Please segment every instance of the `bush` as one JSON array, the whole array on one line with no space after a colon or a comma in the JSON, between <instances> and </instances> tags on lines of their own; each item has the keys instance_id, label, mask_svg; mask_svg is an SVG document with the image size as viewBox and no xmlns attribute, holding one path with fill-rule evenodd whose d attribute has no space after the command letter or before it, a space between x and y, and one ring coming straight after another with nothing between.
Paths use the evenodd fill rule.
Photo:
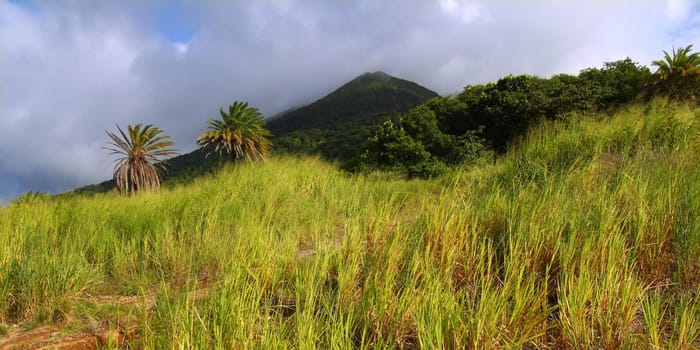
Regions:
<instances>
[{"instance_id":1,"label":"bush","mask_svg":"<svg viewBox=\"0 0 700 350\"><path fill-rule=\"evenodd\" d=\"M426 179L439 176L449 171L449 167L441 161L434 158L431 158L407 167L409 177L417 177Z\"/></svg>"}]
</instances>

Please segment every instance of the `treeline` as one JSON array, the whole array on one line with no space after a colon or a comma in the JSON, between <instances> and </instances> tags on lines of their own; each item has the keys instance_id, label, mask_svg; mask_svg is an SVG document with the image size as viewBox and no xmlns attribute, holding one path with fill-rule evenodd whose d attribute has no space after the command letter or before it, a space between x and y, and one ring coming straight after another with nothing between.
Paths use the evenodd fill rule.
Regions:
<instances>
[{"instance_id":1,"label":"treeline","mask_svg":"<svg viewBox=\"0 0 700 350\"><path fill-rule=\"evenodd\" d=\"M695 98L697 94L693 89L700 86L696 75L680 84L664 78L661 73L664 62L672 66L679 49L673 56L666 54L666 60L653 62L660 68L653 74L648 68L629 59L607 62L600 68L588 68L575 75L561 74L546 78L528 75L508 76L487 84L466 86L458 95L435 98L400 116L397 122L388 121L379 126L375 135L364 144L358 156L345 166L352 171L392 171L411 177L429 177L441 174L449 168L483 158L492 152L501 153L512 143L525 134L530 127L542 120L567 118L572 112L609 112L622 106L660 94L679 99ZM676 95L668 95L670 90ZM688 54L690 45L684 53Z\"/></svg>"}]
</instances>

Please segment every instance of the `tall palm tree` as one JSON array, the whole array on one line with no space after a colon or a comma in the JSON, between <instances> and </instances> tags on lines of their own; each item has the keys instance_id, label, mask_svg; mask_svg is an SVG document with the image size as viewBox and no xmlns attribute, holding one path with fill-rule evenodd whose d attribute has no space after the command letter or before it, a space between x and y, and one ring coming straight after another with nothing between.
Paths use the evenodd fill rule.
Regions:
<instances>
[{"instance_id":1,"label":"tall palm tree","mask_svg":"<svg viewBox=\"0 0 700 350\"><path fill-rule=\"evenodd\" d=\"M229 106L228 113L221 107L220 114L222 119L209 119L208 124L208 131L200 135L197 140L198 145L203 148L213 148L214 152L229 154L233 158L246 158L250 160L263 160L269 156L271 148L271 143L268 138L272 134L264 127L265 123L263 116L256 108L248 107L248 103L236 101Z\"/></svg>"},{"instance_id":2,"label":"tall palm tree","mask_svg":"<svg viewBox=\"0 0 700 350\"><path fill-rule=\"evenodd\" d=\"M164 131L149 124L145 126L139 123L134 126L128 125L128 135L116 124L120 135L105 131L111 140L104 149L112 151L112 155L121 156L115 161L114 176L115 187L121 192L132 192L149 188L158 189L160 185L160 177L159 170L165 170L165 158L176 154L176 150L170 148L173 144L166 135L159 135Z\"/></svg>"},{"instance_id":3,"label":"tall palm tree","mask_svg":"<svg viewBox=\"0 0 700 350\"><path fill-rule=\"evenodd\" d=\"M700 95L699 88L700 90L700 52L691 53L692 45L672 50L672 55L664 50L664 59L651 62L657 69L654 74L651 87L655 91L677 99L693 98Z\"/></svg>"}]
</instances>

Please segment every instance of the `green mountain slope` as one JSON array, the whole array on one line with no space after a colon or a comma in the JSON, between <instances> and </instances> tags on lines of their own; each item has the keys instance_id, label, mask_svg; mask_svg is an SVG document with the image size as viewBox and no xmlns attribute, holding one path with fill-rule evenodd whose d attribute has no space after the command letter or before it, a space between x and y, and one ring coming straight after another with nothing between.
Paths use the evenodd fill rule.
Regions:
<instances>
[{"instance_id":1,"label":"green mountain slope","mask_svg":"<svg viewBox=\"0 0 700 350\"><path fill-rule=\"evenodd\" d=\"M391 117L404 112L438 95L434 92L413 82L397 78L382 72L374 72L361 75L322 98L306 106L283 113L268 120L267 126L273 133L274 153L287 153L320 154L328 159L337 160L348 160L354 156L362 143L374 134L374 127ZM200 149L168 159L168 172L163 175L164 184L189 182L201 175L210 173L220 167L220 158L215 153L205 158L205 153ZM112 180L75 189L75 193L92 193L110 191L113 187Z\"/></svg>"},{"instance_id":2,"label":"green mountain slope","mask_svg":"<svg viewBox=\"0 0 700 350\"><path fill-rule=\"evenodd\" d=\"M0 296L0 348L63 347L59 340L73 341L80 334L116 333L115 346L142 348L237 348L246 346L269 349L308 348L420 348L529 349L700 349L700 304L697 299L700 270L700 108L658 101L627 107L614 114L583 113L574 118L538 123L516 144L493 161L454 171L438 179L405 181L370 175L347 176L330 163L307 157L275 157L267 162L227 164L222 171L181 186L127 196L110 193L93 196L34 197L0 210ZM27 327L49 326L52 331L31 340Z\"/></svg>"},{"instance_id":3,"label":"green mountain slope","mask_svg":"<svg viewBox=\"0 0 700 350\"><path fill-rule=\"evenodd\" d=\"M267 126L274 135L275 152L288 153L320 154L325 158L333 160L347 160L355 156L360 145L373 134L375 126L397 114L404 112L438 95L434 92L413 82L397 78L382 72L374 72L361 75L324 97L309 105L285 113L269 120Z\"/></svg>"}]
</instances>

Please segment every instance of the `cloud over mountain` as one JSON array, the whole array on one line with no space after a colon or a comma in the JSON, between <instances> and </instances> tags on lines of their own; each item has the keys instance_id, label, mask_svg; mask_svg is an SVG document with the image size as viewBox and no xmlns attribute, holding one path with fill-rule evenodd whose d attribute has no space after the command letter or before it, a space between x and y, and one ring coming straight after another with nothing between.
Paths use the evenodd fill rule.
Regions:
<instances>
[{"instance_id":1,"label":"cloud over mountain","mask_svg":"<svg viewBox=\"0 0 700 350\"><path fill-rule=\"evenodd\" d=\"M204 130L207 119L216 116L219 108L237 100L247 100L268 116L287 108L312 101L363 72L379 70L414 81L444 94L459 91L465 84L486 82L510 73L546 75L562 72L576 73L581 69L628 56L644 65L660 57L662 49L695 43L700 36L699 5L689 1L595 1L584 3L551 0L486 2L453 0L431 1L286 1L266 0L250 2L80 1L2 1L0 5L0 198L8 198L27 190L60 191L110 177L112 166L106 151L100 149L106 140L105 129L114 130L114 124L152 123L166 131L183 152L195 148L194 137Z\"/></svg>"}]
</instances>

